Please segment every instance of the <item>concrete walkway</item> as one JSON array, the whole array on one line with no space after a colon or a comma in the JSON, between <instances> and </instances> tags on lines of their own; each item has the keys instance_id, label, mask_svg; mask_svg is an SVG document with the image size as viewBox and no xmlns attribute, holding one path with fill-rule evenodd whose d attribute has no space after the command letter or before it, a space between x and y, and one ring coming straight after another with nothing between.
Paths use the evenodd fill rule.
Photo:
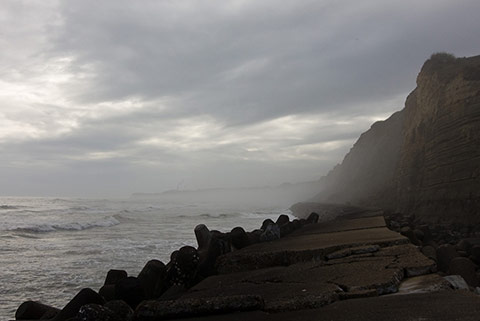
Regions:
<instances>
[{"instance_id":1,"label":"concrete walkway","mask_svg":"<svg viewBox=\"0 0 480 321\"><path fill-rule=\"evenodd\" d=\"M473 320L480 310L480 298L470 293L445 291L444 283L430 287L441 292L397 295L385 295L397 292L403 280L410 277L436 272L436 263L425 256L403 236L386 228L384 219L375 212L363 211L356 216L350 212L347 218L305 226L286 237L275 241L256 244L220 257L217 261L218 269L221 274L207 278L192 288L176 301L151 301L143 303L136 311L136 320L162 320L174 317L194 317L198 320L393 320Z\"/></svg>"}]
</instances>

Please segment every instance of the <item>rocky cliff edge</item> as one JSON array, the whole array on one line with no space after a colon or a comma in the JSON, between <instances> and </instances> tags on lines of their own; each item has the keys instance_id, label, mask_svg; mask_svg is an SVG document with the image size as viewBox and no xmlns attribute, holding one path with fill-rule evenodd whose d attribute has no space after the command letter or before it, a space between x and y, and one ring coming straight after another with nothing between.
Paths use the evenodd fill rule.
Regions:
<instances>
[{"instance_id":1,"label":"rocky cliff edge","mask_svg":"<svg viewBox=\"0 0 480 321\"><path fill-rule=\"evenodd\" d=\"M459 221L471 223L480 223L480 56L465 58L456 58L448 54L441 53L433 55L423 66L417 78L417 86L407 98L404 109L394 114L386 120L373 124L369 130L361 135L341 164L337 165L325 178L326 189L316 197L314 201L337 203L348 203L365 206L375 206L408 214L413 214L424 221L439 222Z\"/></svg>"}]
</instances>

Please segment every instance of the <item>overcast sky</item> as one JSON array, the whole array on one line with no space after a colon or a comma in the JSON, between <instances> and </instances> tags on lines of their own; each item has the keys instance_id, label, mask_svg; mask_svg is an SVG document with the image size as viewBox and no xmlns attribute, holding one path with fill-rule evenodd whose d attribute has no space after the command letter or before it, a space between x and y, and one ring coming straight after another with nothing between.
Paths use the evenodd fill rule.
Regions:
<instances>
[{"instance_id":1,"label":"overcast sky","mask_svg":"<svg viewBox=\"0 0 480 321\"><path fill-rule=\"evenodd\" d=\"M127 196L133 192L155 192L174 189L272 185L318 179L343 158L360 134L373 123L402 108L406 96L415 86L415 78L422 64L433 52L446 51L461 57L480 54L480 0L325 1L220 0L216 1L188 0L107 0L101 1L1 0L0 8L0 195L77 196Z\"/></svg>"}]
</instances>

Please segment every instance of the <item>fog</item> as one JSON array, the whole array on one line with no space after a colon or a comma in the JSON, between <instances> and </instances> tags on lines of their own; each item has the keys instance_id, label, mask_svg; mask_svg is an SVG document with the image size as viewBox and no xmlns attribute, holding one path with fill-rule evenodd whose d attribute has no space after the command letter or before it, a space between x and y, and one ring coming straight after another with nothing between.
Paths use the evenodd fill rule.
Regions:
<instances>
[{"instance_id":1,"label":"fog","mask_svg":"<svg viewBox=\"0 0 480 321\"><path fill-rule=\"evenodd\" d=\"M406 96L415 86L415 78L422 64L433 52L446 51L461 57L480 54L480 4L477 0L443 1L318 1L302 0L286 3L275 1L112 1L5 0L0 3L0 68L0 195L127 197L136 192L160 192L173 189L187 190L254 187L316 181L342 159L360 134L373 123L402 108Z\"/></svg>"},{"instance_id":2,"label":"fog","mask_svg":"<svg viewBox=\"0 0 480 321\"><path fill-rule=\"evenodd\" d=\"M176 190L167 191L162 193L136 193L131 196L131 200L140 200L147 201L151 200L162 201L172 204L189 204L197 206L209 207L213 203L215 206L230 209L242 209L243 211L273 208L288 208L293 204L314 198L319 191L324 187L321 181L314 181L295 184L284 184L277 186L269 186L249 188L214 189L194 190L186 190L182 191Z\"/></svg>"}]
</instances>

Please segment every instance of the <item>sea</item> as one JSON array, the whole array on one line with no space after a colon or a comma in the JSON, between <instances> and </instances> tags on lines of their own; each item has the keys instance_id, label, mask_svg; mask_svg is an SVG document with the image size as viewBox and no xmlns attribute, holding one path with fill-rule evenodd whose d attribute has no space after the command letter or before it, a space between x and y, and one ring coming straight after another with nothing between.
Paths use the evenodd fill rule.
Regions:
<instances>
[{"instance_id":1,"label":"sea","mask_svg":"<svg viewBox=\"0 0 480 321\"><path fill-rule=\"evenodd\" d=\"M0 197L0 320L14 319L15 310L23 301L32 300L61 308L82 288L88 287L98 291L109 269L122 269L132 276L136 276L150 259L157 259L167 263L172 252L185 245L197 246L193 230L197 224L205 224L210 229L229 231L238 225L249 231L259 228L265 218L275 219L283 213L293 217L287 206L243 203L233 204L198 200L179 199L171 200L151 198L100 199L28 197Z\"/></svg>"}]
</instances>

